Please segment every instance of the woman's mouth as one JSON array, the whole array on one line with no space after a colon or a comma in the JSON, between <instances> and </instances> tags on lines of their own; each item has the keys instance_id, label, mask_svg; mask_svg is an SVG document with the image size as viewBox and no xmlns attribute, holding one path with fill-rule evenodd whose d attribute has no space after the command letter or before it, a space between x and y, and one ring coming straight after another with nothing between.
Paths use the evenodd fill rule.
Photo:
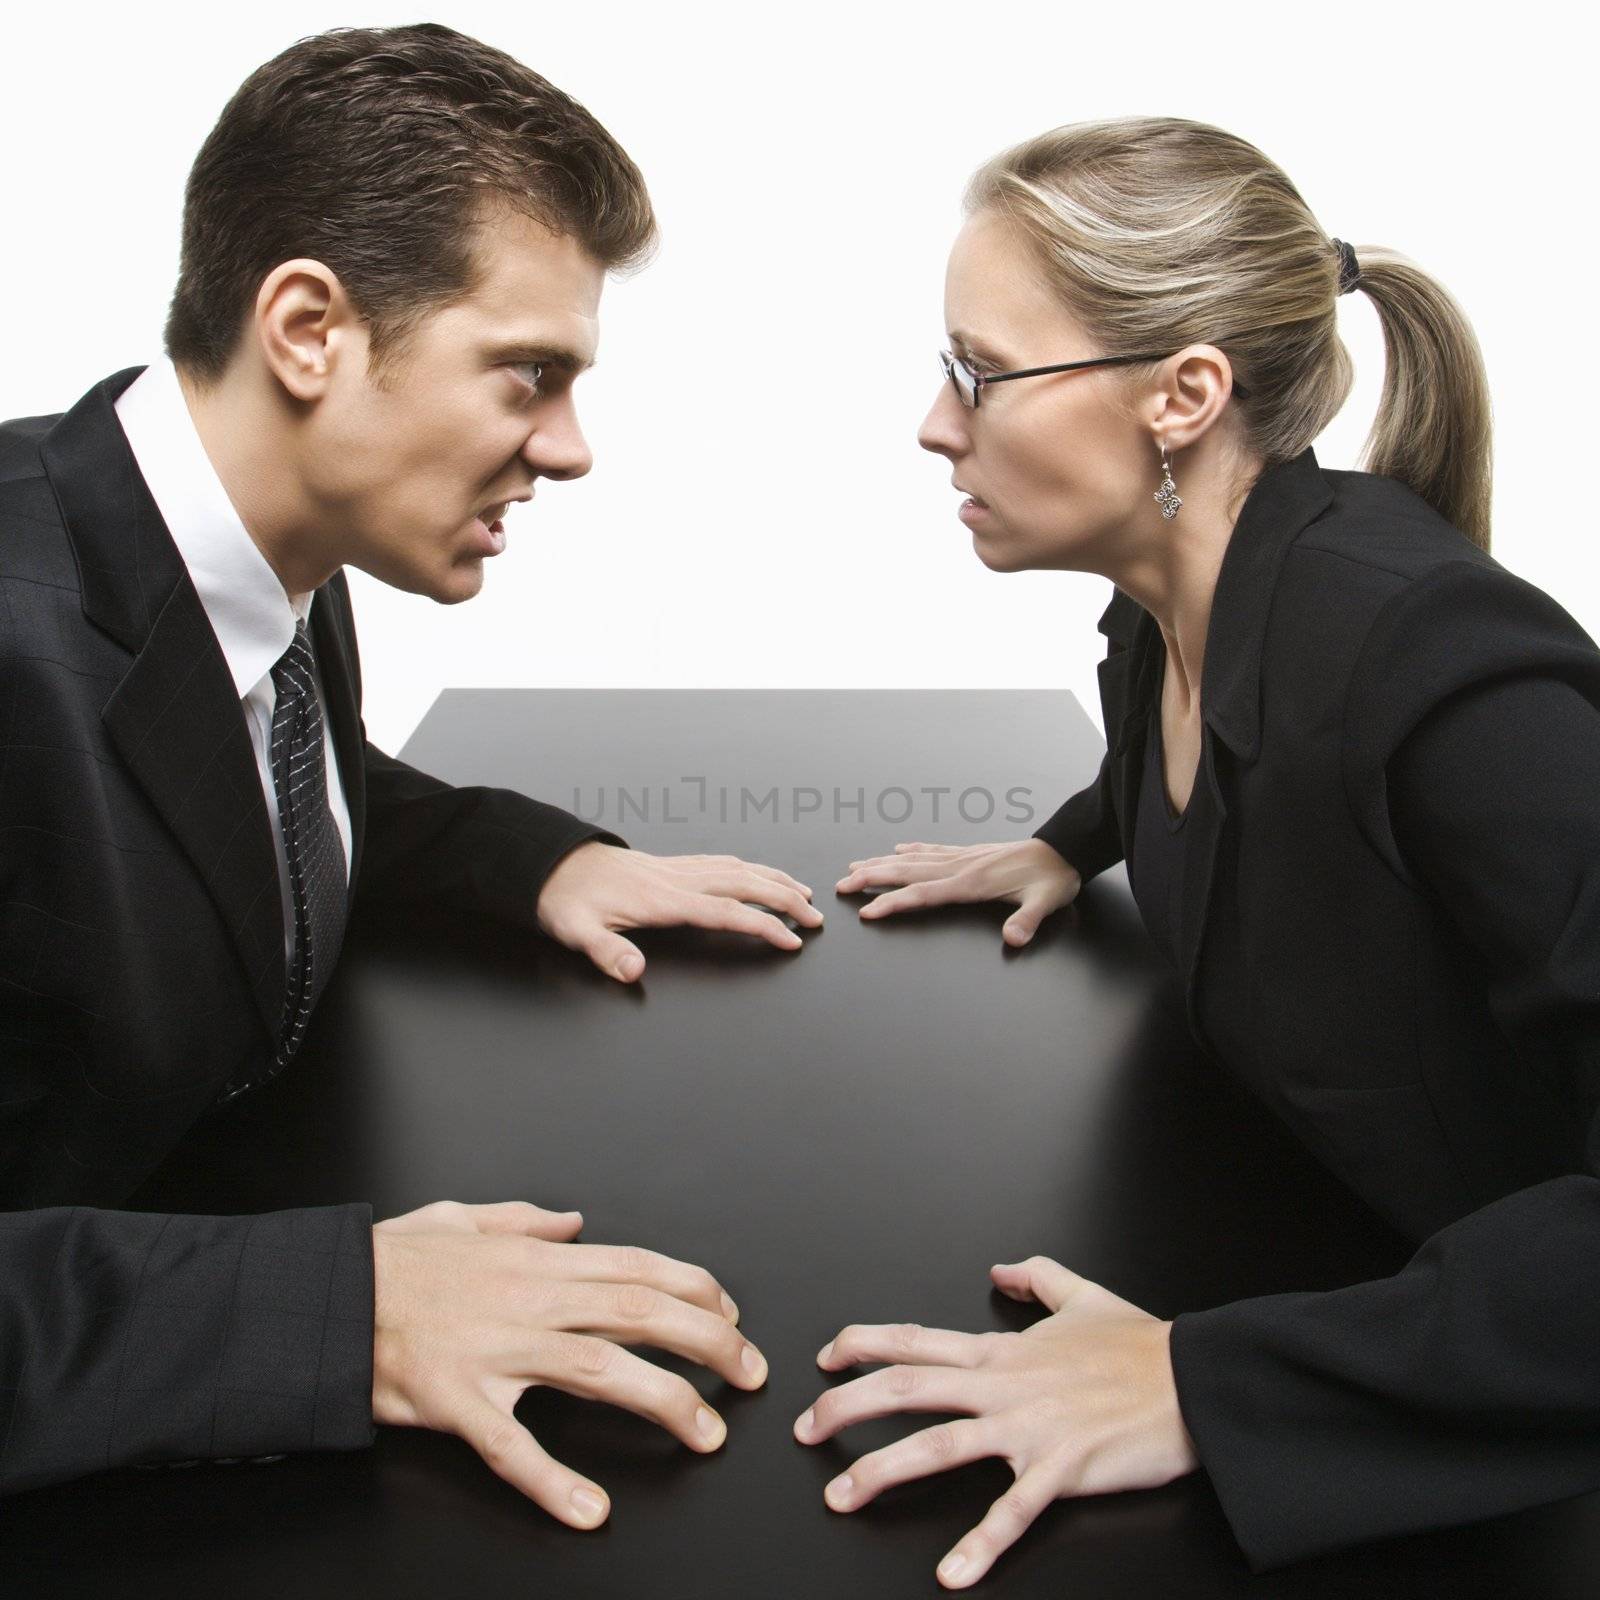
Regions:
<instances>
[{"instance_id":1,"label":"woman's mouth","mask_svg":"<svg viewBox=\"0 0 1600 1600\"><path fill-rule=\"evenodd\" d=\"M985 502L975 496L969 495L958 508L958 516L965 524L980 521L989 514L989 508ZM961 491L961 486L955 483L954 487Z\"/></svg>"}]
</instances>

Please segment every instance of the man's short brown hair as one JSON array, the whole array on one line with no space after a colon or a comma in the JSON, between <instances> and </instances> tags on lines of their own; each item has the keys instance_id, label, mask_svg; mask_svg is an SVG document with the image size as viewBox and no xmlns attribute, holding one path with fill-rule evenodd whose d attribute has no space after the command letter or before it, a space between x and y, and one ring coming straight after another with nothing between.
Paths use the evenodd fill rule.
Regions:
<instances>
[{"instance_id":1,"label":"man's short brown hair","mask_svg":"<svg viewBox=\"0 0 1600 1600\"><path fill-rule=\"evenodd\" d=\"M372 357L381 365L426 313L468 294L474 281L474 236L486 205L507 204L562 235L575 237L606 269L631 266L645 257L655 240L655 219L640 172L610 134L579 104L510 56L441 25L424 24L386 29L340 29L302 40L252 73L230 100L197 157L186 187L180 274L166 324L166 348L173 361L204 383L223 375L263 279L282 261L315 258L336 273L357 309L370 320Z\"/></svg>"}]
</instances>

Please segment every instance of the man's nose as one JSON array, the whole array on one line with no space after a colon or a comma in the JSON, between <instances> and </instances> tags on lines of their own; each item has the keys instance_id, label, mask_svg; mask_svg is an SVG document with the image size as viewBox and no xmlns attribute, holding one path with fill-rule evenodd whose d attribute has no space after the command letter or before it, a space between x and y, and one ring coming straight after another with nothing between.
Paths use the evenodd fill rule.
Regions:
<instances>
[{"instance_id":1,"label":"man's nose","mask_svg":"<svg viewBox=\"0 0 1600 1600\"><path fill-rule=\"evenodd\" d=\"M955 393L952 384L946 380L919 427L917 438L922 448L953 460L969 448L966 418L968 414Z\"/></svg>"},{"instance_id":2,"label":"man's nose","mask_svg":"<svg viewBox=\"0 0 1600 1600\"><path fill-rule=\"evenodd\" d=\"M536 425L527 437L520 453L523 460L543 478L566 480L582 477L590 471L593 463L592 453L579 423L570 397L563 397L561 403L539 408Z\"/></svg>"}]
</instances>

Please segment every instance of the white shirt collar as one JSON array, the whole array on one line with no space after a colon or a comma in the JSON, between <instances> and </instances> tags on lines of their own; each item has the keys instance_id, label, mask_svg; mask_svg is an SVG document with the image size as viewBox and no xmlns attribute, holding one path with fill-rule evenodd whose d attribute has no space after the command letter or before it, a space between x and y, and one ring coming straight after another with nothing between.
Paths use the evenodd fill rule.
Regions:
<instances>
[{"instance_id":1,"label":"white shirt collar","mask_svg":"<svg viewBox=\"0 0 1600 1600\"><path fill-rule=\"evenodd\" d=\"M290 597L241 521L205 451L192 420L171 360L161 355L119 396L115 408L139 469L184 562L242 699L267 676L293 640L297 621L307 618L314 594Z\"/></svg>"}]
</instances>

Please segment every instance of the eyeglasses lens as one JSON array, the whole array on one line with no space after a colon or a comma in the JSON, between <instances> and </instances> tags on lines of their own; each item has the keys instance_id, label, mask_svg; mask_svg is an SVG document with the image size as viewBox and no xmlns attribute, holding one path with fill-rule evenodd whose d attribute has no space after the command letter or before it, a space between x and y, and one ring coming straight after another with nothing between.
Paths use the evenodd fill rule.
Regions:
<instances>
[{"instance_id":1,"label":"eyeglasses lens","mask_svg":"<svg viewBox=\"0 0 1600 1600\"><path fill-rule=\"evenodd\" d=\"M939 356L941 368L946 378L952 382L964 407L973 408L976 404L976 384L974 375L963 361L948 352L941 352Z\"/></svg>"}]
</instances>

